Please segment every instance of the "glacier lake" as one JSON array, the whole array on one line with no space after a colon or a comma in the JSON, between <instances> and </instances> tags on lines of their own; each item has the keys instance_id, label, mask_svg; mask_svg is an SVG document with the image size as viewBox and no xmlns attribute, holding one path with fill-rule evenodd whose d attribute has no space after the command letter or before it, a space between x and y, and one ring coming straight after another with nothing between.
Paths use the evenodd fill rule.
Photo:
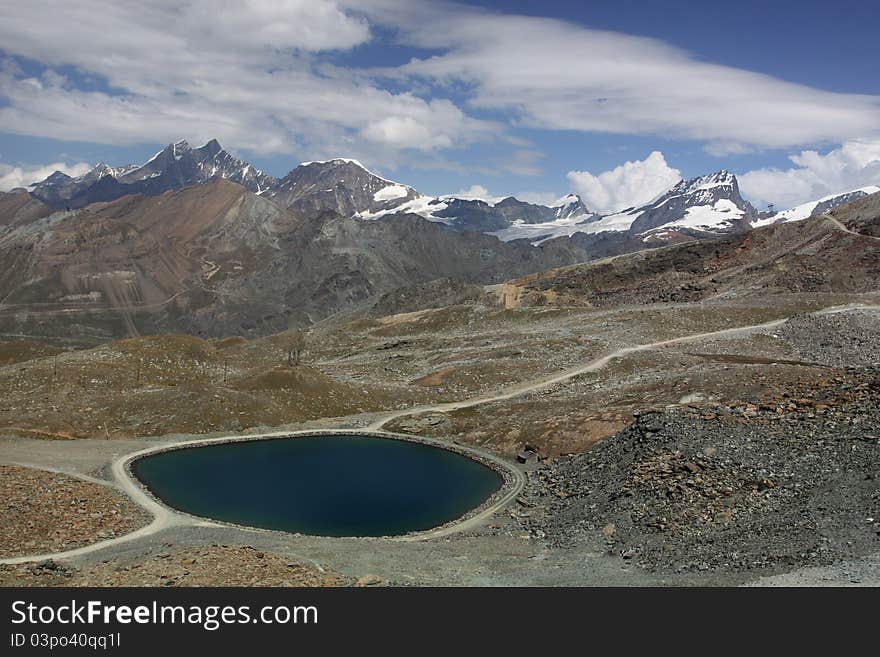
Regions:
<instances>
[{"instance_id":1,"label":"glacier lake","mask_svg":"<svg viewBox=\"0 0 880 657\"><path fill-rule=\"evenodd\" d=\"M159 499L172 508L201 517L254 527L320 536L392 536L435 528L459 518L481 505L503 485L503 477L493 469L463 454L421 443L366 435L318 435L310 436L232 442L175 449L142 457L131 464L132 473Z\"/></svg>"}]
</instances>

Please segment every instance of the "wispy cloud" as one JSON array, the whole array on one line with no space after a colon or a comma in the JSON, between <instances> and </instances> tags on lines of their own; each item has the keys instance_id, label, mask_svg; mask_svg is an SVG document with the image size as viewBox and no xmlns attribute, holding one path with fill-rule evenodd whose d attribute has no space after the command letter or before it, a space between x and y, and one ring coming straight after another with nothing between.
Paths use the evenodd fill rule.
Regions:
<instances>
[{"instance_id":1,"label":"wispy cloud","mask_svg":"<svg viewBox=\"0 0 880 657\"><path fill-rule=\"evenodd\" d=\"M536 128L658 135L704 141L709 152L722 154L755 148L776 148L823 142L836 142L880 131L880 96L833 93L787 82L766 75L700 61L658 40L584 28L557 20L492 14L450 12L429 24L415 23L407 26L409 41L441 49L438 55L413 61L387 73L394 76L408 75L431 80L439 85L460 84L469 89L471 106L509 112L516 122Z\"/></svg>"},{"instance_id":2,"label":"wispy cloud","mask_svg":"<svg viewBox=\"0 0 880 657\"><path fill-rule=\"evenodd\" d=\"M11 165L0 163L0 191L7 191L19 187L26 187L35 182L42 180L56 171L60 171L74 177L85 174L92 166L83 162L72 164L59 162L42 165Z\"/></svg>"}]
</instances>

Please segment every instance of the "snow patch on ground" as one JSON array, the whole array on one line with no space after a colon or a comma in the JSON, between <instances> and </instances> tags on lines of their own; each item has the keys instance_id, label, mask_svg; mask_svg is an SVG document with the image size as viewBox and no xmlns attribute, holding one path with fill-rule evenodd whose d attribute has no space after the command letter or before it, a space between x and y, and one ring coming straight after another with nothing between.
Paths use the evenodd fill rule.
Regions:
<instances>
[{"instance_id":1,"label":"snow patch on ground","mask_svg":"<svg viewBox=\"0 0 880 657\"><path fill-rule=\"evenodd\" d=\"M631 215L611 215L595 221L589 221L595 215L583 214L543 223L533 223L529 224L521 221L515 221L510 227L488 233L504 241L509 241L517 239L528 239L535 245L554 238L563 236L568 237L578 232L591 234L609 231L626 231L639 214L635 213Z\"/></svg>"},{"instance_id":2,"label":"snow patch on ground","mask_svg":"<svg viewBox=\"0 0 880 657\"><path fill-rule=\"evenodd\" d=\"M664 224L662 228L677 227L683 227L697 229L705 229L709 230L728 227L745 214L734 202L728 199L720 199L712 205L701 205L688 208L685 216L678 220Z\"/></svg>"},{"instance_id":3,"label":"snow patch on ground","mask_svg":"<svg viewBox=\"0 0 880 657\"><path fill-rule=\"evenodd\" d=\"M840 193L829 195L816 200L807 202L789 209L778 212L768 217L763 218L753 222L752 227L758 227L778 223L804 220L812 216L817 206L822 203L829 201L838 197L861 192L868 195L880 192L880 186L872 185Z\"/></svg>"},{"instance_id":4,"label":"snow patch on ground","mask_svg":"<svg viewBox=\"0 0 880 657\"><path fill-rule=\"evenodd\" d=\"M374 201L378 202L391 200L404 197L408 195L408 189L402 185L395 184L393 185L389 185L375 192L373 196Z\"/></svg>"},{"instance_id":5,"label":"snow patch on ground","mask_svg":"<svg viewBox=\"0 0 880 657\"><path fill-rule=\"evenodd\" d=\"M410 213L419 215L428 220L449 225L454 222L454 218L437 217L434 213L439 212L447 208L447 204L433 197L427 196L418 196L415 198L392 208L380 210L375 212L365 211L354 214L354 218L365 220L374 220L386 216L396 214Z\"/></svg>"}]
</instances>

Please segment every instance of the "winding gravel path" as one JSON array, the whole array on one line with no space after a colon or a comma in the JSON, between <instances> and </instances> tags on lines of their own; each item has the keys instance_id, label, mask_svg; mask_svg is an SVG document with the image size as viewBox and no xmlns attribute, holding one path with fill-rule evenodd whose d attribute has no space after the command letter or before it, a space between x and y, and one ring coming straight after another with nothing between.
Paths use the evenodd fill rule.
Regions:
<instances>
[{"instance_id":1,"label":"winding gravel path","mask_svg":"<svg viewBox=\"0 0 880 657\"><path fill-rule=\"evenodd\" d=\"M880 241L880 237L878 237L857 232L850 229L837 219L827 214L818 215L828 221L837 229L844 232L855 236L877 241Z\"/></svg>"},{"instance_id":2,"label":"winding gravel path","mask_svg":"<svg viewBox=\"0 0 880 657\"><path fill-rule=\"evenodd\" d=\"M622 348L583 364L564 370L560 373L514 385L493 393L481 395L455 402L422 405L382 414L365 428L371 430L378 430L392 420L407 416L429 412L447 412L510 399L560 383L583 374L600 370L613 360L630 354L710 338L735 336L777 327L788 321L787 317L760 324L751 325L689 335L651 343ZM880 306L857 304L850 304L845 306L833 307L810 314L821 315L858 309L867 310L880 310Z\"/></svg>"}]
</instances>

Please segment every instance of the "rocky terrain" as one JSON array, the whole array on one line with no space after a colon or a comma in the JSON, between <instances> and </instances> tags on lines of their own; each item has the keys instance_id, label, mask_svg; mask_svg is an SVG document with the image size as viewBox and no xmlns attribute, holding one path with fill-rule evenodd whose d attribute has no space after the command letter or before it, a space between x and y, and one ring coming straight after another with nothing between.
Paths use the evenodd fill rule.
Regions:
<instances>
[{"instance_id":1,"label":"rocky terrain","mask_svg":"<svg viewBox=\"0 0 880 657\"><path fill-rule=\"evenodd\" d=\"M793 384L780 379L758 395L748 393L723 401L695 400L669 409L637 414L634 423L584 454L557 459L530 473L530 482L516 517L524 529L554 545L569 546L590 536L603 538L608 550L643 567L659 571L777 572L796 565L824 565L880 552L880 483L876 477L880 463L880 367L858 361L875 357L870 348L880 342L880 315L856 312L797 318L783 325L776 334L803 353L815 349L836 364L822 376ZM858 357L841 363L845 348ZM870 345L864 353L858 351L859 344Z\"/></svg>"},{"instance_id":2,"label":"rocky terrain","mask_svg":"<svg viewBox=\"0 0 880 657\"><path fill-rule=\"evenodd\" d=\"M838 387L835 394L855 394L859 398L840 407L800 398L791 412L785 405L764 411L758 406L713 410L701 414L672 411L641 416L630 427L581 456L559 461L533 474L531 492L523 497L523 525L552 544L564 545L580 540L583 533L602 533L610 550L644 567L676 572L697 570L728 571L778 570L797 565L827 565L839 559L870 554L880 551L880 488L876 479L880 447L878 440L878 382L876 374Z\"/></svg>"},{"instance_id":3,"label":"rocky terrain","mask_svg":"<svg viewBox=\"0 0 880 657\"><path fill-rule=\"evenodd\" d=\"M806 315L791 319L777 331L778 336L792 347L794 353L800 359L839 368L868 367L880 367L880 331L877 314L868 312L849 312L823 316L819 318Z\"/></svg>"},{"instance_id":4,"label":"rocky terrain","mask_svg":"<svg viewBox=\"0 0 880 657\"><path fill-rule=\"evenodd\" d=\"M256 426L274 426L292 422L396 407L427 399L424 391L376 382L349 381L329 375L307 363L288 364L289 334L283 334L255 342L240 340L211 341L189 336L157 336L119 341L91 349L66 351L22 361L25 352L41 353L29 342L15 352L19 360L0 368L0 427L19 434L45 438L118 437L159 435L175 432L235 431ZM12 343L5 345L5 351L13 353Z\"/></svg>"},{"instance_id":5,"label":"rocky terrain","mask_svg":"<svg viewBox=\"0 0 880 657\"><path fill-rule=\"evenodd\" d=\"M120 493L109 487L60 474L10 465L0 465L0 496L3 520L0 524L0 557L65 550L125 534L147 523L147 515Z\"/></svg>"},{"instance_id":6,"label":"rocky terrain","mask_svg":"<svg viewBox=\"0 0 880 657\"><path fill-rule=\"evenodd\" d=\"M134 562L108 561L86 568L80 568L55 561L48 561L12 566L0 564L0 586L132 586L137 587L158 586L181 587L216 586L330 587L339 586L375 586L383 583L378 578L367 576L356 579L295 562L280 555L259 550L248 546L210 545L196 548L167 548L155 556Z\"/></svg>"}]
</instances>

